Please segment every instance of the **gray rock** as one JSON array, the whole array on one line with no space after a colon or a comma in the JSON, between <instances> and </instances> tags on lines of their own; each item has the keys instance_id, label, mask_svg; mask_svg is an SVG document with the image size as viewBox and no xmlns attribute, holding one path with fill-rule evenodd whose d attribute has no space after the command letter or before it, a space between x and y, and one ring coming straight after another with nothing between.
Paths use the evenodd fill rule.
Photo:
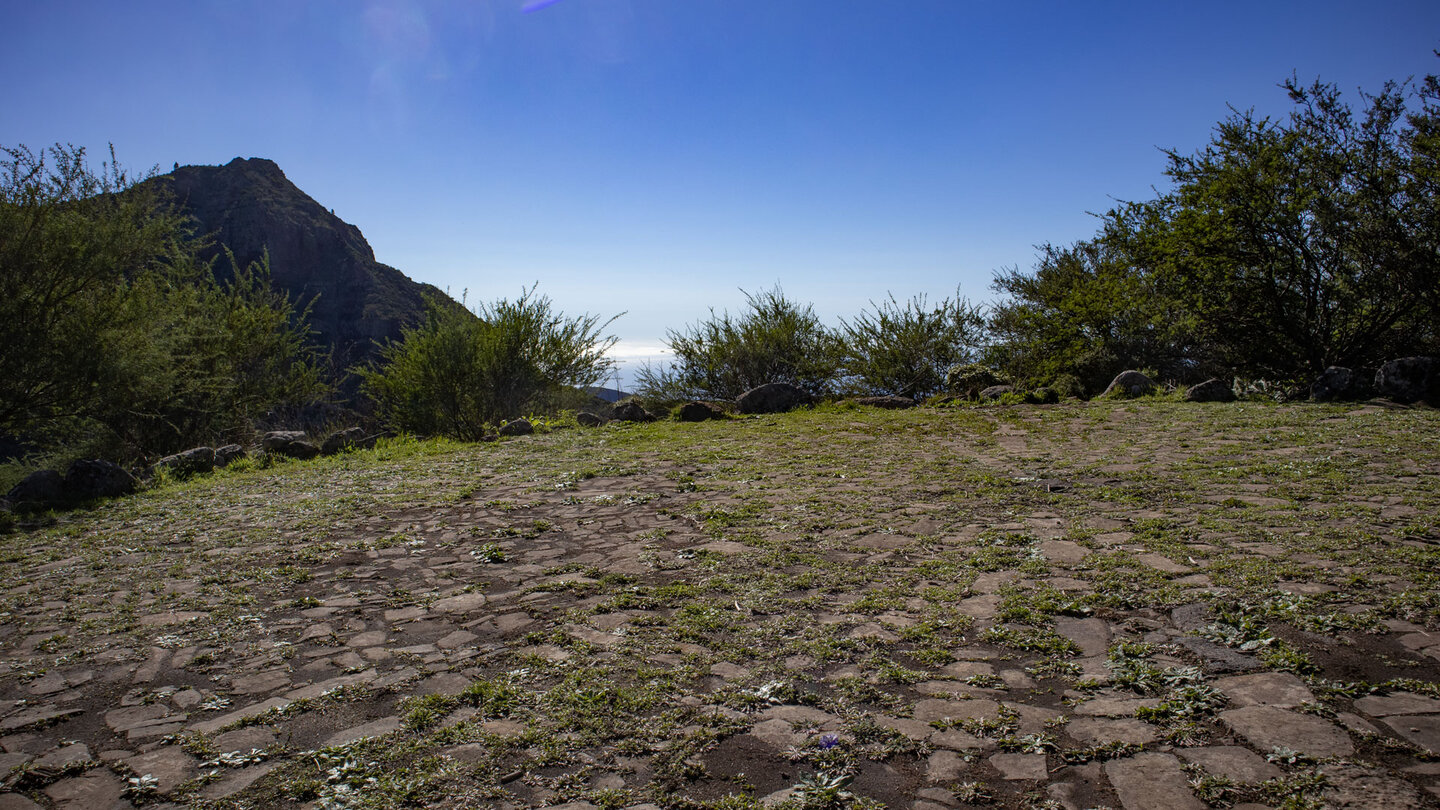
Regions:
<instances>
[{"instance_id":1,"label":"gray rock","mask_svg":"<svg viewBox=\"0 0 1440 810\"><path fill-rule=\"evenodd\" d=\"M64 479L64 487L66 499L74 501L82 501L105 497L118 497L134 493L139 488L139 481L129 472L115 463L102 460L81 460L73 462L67 470Z\"/></svg>"},{"instance_id":2,"label":"gray rock","mask_svg":"<svg viewBox=\"0 0 1440 810\"><path fill-rule=\"evenodd\" d=\"M1104 771L1116 791L1125 810L1203 810L1206 806L1190 789L1187 778L1178 759L1171 755L1160 753L1142 753L1131 757L1116 759L1105 763Z\"/></svg>"},{"instance_id":3,"label":"gray rock","mask_svg":"<svg viewBox=\"0 0 1440 810\"><path fill-rule=\"evenodd\" d=\"M1379 395L1399 403L1406 404L1422 401L1432 404L1440 404L1440 358L1430 357L1407 357L1389 361L1383 364L1375 375L1375 387Z\"/></svg>"},{"instance_id":4,"label":"gray rock","mask_svg":"<svg viewBox=\"0 0 1440 810\"><path fill-rule=\"evenodd\" d=\"M1195 402L1233 402L1236 398L1231 385L1217 378L1212 378L1187 389L1184 397L1186 401Z\"/></svg>"},{"instance_id":5,"label":"gray rock","mask_svg":"<svg viewBox=\"0 0 1440 810\"><path fill-rule=\"evenodd\" d=\"M39 470L25 477L7 493L6 498L17 511L38 510L49 508L60 504L64 498L64 477L54 470Z\"/></svg>"},{"instance_id":6,"label":"gray rock","mask_svg":"<svg viewBox=\"0 0 1440 810\"><path fill-rule=\"evenodd\" d=\"M1154 381L1140 371L1128 370L1122 372L1116 376L1103 392L1101 396L1113 396L1125 398L1137 397L1154 393L1156 389Z\"/></svg>"},{"instance_id":7,"label":"gray rock","mask_svg":"<svg viewBox=\"0 0 1440 810\"><path fill-rule=\"evenodd\" d=\"M1210 774L1231 779L1240 783L1257 783L1284 775L1280 769L1249 749L1238 746L1214 746L1194 748L1181 748L1176 751L1181 758L1201 766Z\"/></svg>"},{"instance_id":8,"label":"gray rock","mask_svg":"<svg viewBox=\"0 0 1440 810\"><path fill-rule=\"evenodd\" d=\"M1219 716L1220 720L1259 749L1266 752L1274 748L1285 748L1315 757L1347 756L1354 753L1354 746L1348 735L1338 726L1325 718L1302 714L1271 706L1254 705L1223 712Z\"/></svg>"},{"instance_id":9,"label":"gray rock","mask_svg":"<svg viewBox=\"0 0 1440 810\"><path fill-rule=\"evenodd\" d=\"M605 418L597 414L587 411L583 411L576 414L577 423L584 427L599 427L605 423Z\"/></svg>"},{"instance_id":10,"label":"gray rock","mask_svg":"<svg viewBox=\"0 0 1440 810\"><path fill-rule=\"evenodd\" d=\"M614 419L624 422L651 422L656 418L635 401L631 400L619 403L614 407L613 412Z\"/></svg>"},{"instance_id":11,"label":"gray rock","mask_svg":"<svg viewBox=\"0 0 1440 810\"><path fill-rule=\"evenodd\" d=\"M737 401L737 408L741 414L760 414L783 413L813 402L813 397L798 387L787 383L769 383L751 389L741 394Z\"/></svg>"},{"instance_id":12,"label":"gray rock","mask_svg":"<svg viewBox=\"0 0 1440 810\"><path fill-rule=\"evenodd\" d=\"M995 385L985 388L978 392L978 398L983 401L990 401L997 400L1006 394L1012 393L1014 390L1013 386L1007 385Z\"/></svg>"},{"instance_id":13,"label":"gray rock","mask_svg":"<svg viewBox=\"0 0 1440 810\"><path fill-rule=\"evenodd\" d=\"M180 477L208 473L212 471L216 465L216 452L213 448L205 447L198 447L175 454L161 458L152 466L152 470L167 470L173 475Z\"/></svg>"},{"instance_id":14,"label":"gray rock","mask_svg":"<svg viewBox=\"0 0 1440 810\"><path fill-rule=\"evenodd\" d=\"M980 364L953 365L946 371L945 386L948 392L970 399L976 398L985 389L1007 382L994 371Z\"/></svg>"},{"instance_id":15,"label":"gray rock","mask_svg":"<svg viewBox=\"0 0 1440 810\"><path fill-rule=\"evenodd\" d=\"M1322 765L1318 770L1325 778L1326 787L1322 795L1327 810L1420 810L1429 805L1416 788L1405 781L1375 769L1348 763Z\"/></svg>"},{"instance_id":16,"label":"gray rock","mask_svg":"<svg viewBox=\"0 0 1440 810\"><path fill-rule=\"evenodd\" d=\"M1213 673L1244 672L1261 668L1261 664L1255 656L1245 654L1209 640L1192 636L1181 636L1173 640L1203 659L1205 669Z\"/></svg>"},{"instance_id":17,"label":"gray rock","mask_svg":"<svg viewBox=\"0 0 1440 810\"><path fill-rule=\"evenodd\" d=\"M1217 680L1214 684L1231 702L1240 707L1247 706L1266 705L1284 708L1297 707L1304 703L1316 703L1315 696L1297 676L1284 672L1261 672L1247 675L1237 675Z\"/></svg>"},{"instance_id":18,"label":"gray rock","mask_svg":"<svg viewBox=\"0 0 1440 810\"><path fill-rule=\"evenodd\" d=\"M724 418L724 414L716 407L708 403L696 401L686 403L679 408L678 415L679 421L686 422L698 422Z\"/></svg>"},{"instance_id":19,"label":"gray rock","mask_svg":"<svg viewBox=\"0 0 1440 810\"><path fill-rule=\"evenodd\" d=\"M320 448L306 439L306 434L300 431L272 431L265 434L262 439L262 447L268 452L283 456L305 460L314 458L320 454Z\"/></svg>"},{"instance_id":20,"label":"gray rock","mask_svg":"<svg viewBox=\"0 0 1440 810\"><path fill-rule=\"evenodd\" d=\"M1318 402L1328 402L1364 399L1370 395L1371 389L1363 375L1349 368L1334 366L1325 369L1311 385L1311 398Z\"/></svg>"},{"instance_id":21,"label":"gray rock","mask_svg":"<svg viewBox=\"0 0 1440 810\"><path fill-rule=\"evenodd\" d=\"M350 427L332 434L321 444L321 453L325 455L333 455L350 449L367 449L375 444L375 437L367 436L366 432L360 427Z\"/></svg>"},{"instance_id":22,"label":"gray rock","mask_svg":"<svg viewBox=\"0 0 1440 810\"><path fill-rule=\"evenodd\" d=\"M215 466L221 468L227 466L234 461L247 455L245 448L238 444L230 444L215 449Z\"/></svg>"}]
</instances>

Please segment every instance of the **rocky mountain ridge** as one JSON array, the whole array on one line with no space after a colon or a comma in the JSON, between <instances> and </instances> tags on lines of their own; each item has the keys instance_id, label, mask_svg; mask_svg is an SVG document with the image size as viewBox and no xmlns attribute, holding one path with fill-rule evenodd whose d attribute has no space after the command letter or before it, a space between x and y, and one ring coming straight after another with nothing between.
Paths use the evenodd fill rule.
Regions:
<instances>
[{"instance_id":1,"label":"rocky mountain ridge","mask_svg":"<svg viewBox=\"0 0 1440 810\"><path fill-rule=\"evenodd\" d=\"M228 246L241 266L260 259L268 249L273 286L288 293L301 307L311 306L310 319L317 341L329 352L333 366L340 370L375 358L380 343L399 336L402 328L417 323L424 315L426 294L444 296L438 288L414 281L395 268L379 262L358 227L345 222L292 183L276 163L265 158L237 158L222 166L182 166L156 180L168 186L178 205L196 220L197 234L212 236L212 256ZM228 263L222 260L216 266L217 272L228 272Z\"/></svg>"}]
</instances>

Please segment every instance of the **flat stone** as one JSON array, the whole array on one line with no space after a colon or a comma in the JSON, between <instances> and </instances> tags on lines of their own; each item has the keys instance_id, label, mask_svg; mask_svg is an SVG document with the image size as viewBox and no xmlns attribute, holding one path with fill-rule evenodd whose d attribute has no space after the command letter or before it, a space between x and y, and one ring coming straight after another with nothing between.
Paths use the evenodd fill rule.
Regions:
<instances>
[{"instance_id":1,"label":"flat stone","mask_svg":"<svg viewBox=\"0 0 1440 810\"><path fill-rule=\"evenodd\" d=\"M1383 717L1402 714L1419 714L1440 713L1440 700L1426 696L1410 693L1396 693L1385 696L1369 696L1358 699L1354 702L1356 710L1375 717Z\"/></svg>"},{"instance_id":2,"label":"flat stone","mask_svg":"<svg viewBox=\"0 0 1440 810\"><path fill-rule=\"evenodd\" d=\"M241 695L261 694L273 691L291 685L291 678L287 672L279 670L272 671L243 676L235 679L232 684L232 691Z\"/></svg>"},{"instance_id":3,"label":"flat stone","mask_svg":"<svg viewBox=\"0 0 1440 810\"><path fill-rule=\"evenodd\" d=\"M994 742L957 729L952 729L944 731L936 732L929 737L929 741L937 748L942 748L956 751L977 750L986 750L995 746Z\"/></svg>"},{"instance_id":4,"label":"flat stone","mask_svg":"<svg viewBox=\"0 0 1440 810\"><path fill-rule=\"evenodd\" d=\"M927 723L947 720L960 721L998 716L1000 704L992 700L957 700L925 699L915 703L913 715L916 720Z\"/></svg>"},{"instance_id":5,"label":"flat stone","mask_svg":"<svg viewBox=\"0 0 1440 810\"><path fill-rule=\"evenodd\" d=\"M57 810L110 810L118 805L125 807L130 807L128 802L121 804L125 783L117 776L102 767L87 772L82 776L63 779L45 787L42 792L54 802Z\"/></svg>"},{"instance_id":6,"label":"flat stone","mask_svg":"<svg viewBox=\"0 0 1440 810\"><path fill-rule=\"evenodd\" d=\"M958 612L976 619L992 619L996 614L1001 597L997 594L984 594L962 600L955 606Z\"/></svg>"},{"instance_id":7,"label":"flat stone","mask_svg":"<svg viewBox=\"0 0 1440 810\"><path fill-rule=\"evenodd\" d=\"M1075 739L1087 744L1105 744L1115 742L1144 745L1156 740L1156 727L1136 719L1114 719L1098 717L1077 717L1065 726L1065 731Z\"/></svg>"},{"instance_id":8,"label":"flat stone","mask_svg":"<svg viewBox=\"0 0 1440 810\"><path fill-rule=\"evenodd\" d=\"M1047 758L1045 754L1025 754L1003 753L992 755L988 760L989 764L997 770L1005 780L1029 780L1042 781L1049 777Z\"/></svg>"},{"instance_id":9,"label":"flat stone","mask_svg":"<svg viewBox=\"0 0 1440 810\"><path fill-rule=\"evenodd\" d=\"M451 696L460 694L472 683L472 679L455 672L448 672L434 675L420 682L416 688L417 694L428 695L434 694Z\"/></svg>"},{"instance_id":10,"label":"flat stone","mask_svg":"<svg viewBox=\"0 0 1440 810\"><path fill-rule=\"evenodd\" d=\"M22 711L0 720L0 731L7 732L17 731L32 727L43 727L69 718L84 713L81 709L64 709L48 706L42 706Z\"/></svg>"},{"instance_id":11,"label":"flat stone","mask_svg":"<svg viewBox=\"0 0 1440 810\"><path fill-rule=\"evenodd\" d=\"M1060 565L1068 566L1080 563L1090 554L1090 550L1072 541L1056 540L1043 540L1039 545L1041 553L1049 560Z\"/></svg>"},{"instance_id":12,"label":"flat stone","mask_svg":"<svg viewBox=\"0 0 1440 810\"><path fill-rule=\"evenodd\" d=\"M759 715L767 719L780 719L789 722L794 726L803 728L826 729L840 728L844 722L841 718L810 706L788 705L779 705L770 708Z\"/></svg>"},{"instance_id":13,"label":"flat stone","mask_svg":"<svg viewBox=\"0 0 1440 810\"><path fill-rule=\"evenodd\" d=\"M238 793L279 766L280 762L270 761L250 766L231 772L217 781L206 785L202 790L201 795L208 799L219 799Z\"/></svg>"},{"instance_id":14,"label":"flat stone","mask_svg":"<svg viewBox=\"0 0 1440 810\"><path fill-rule=\"evenodd\" d=\"M41 806L22 795L13 793L4 793L0 795L0 810L44 810Z\"/></svg>"},{"instance_id":15,"label":"flat stone","mask_svg":"<svg viewBox=\"0 0 1440 810\"><path fill-rule=\"evenodd\" d=\"M117 734L126 732L134 728L152 724L158 720L162 720L170 716L170 709L166 706L159 704L151 704L117 709L105 713L104 718L107 725Z\"/></svg>"},{"instance_id":16,"label":"flat stone","mask_svg":"<svg viewBox=\"0 0 1440 810\"><path fill-rule=\"evenodd\" d=\"M1077 715L1104 717L1133 717L1137 709L1144 707L1154 707L1159 705L1161 699L1155 698L1132 698L1113 695L1099 695L1075 706L1074 710Z\"/></svg>"},{"instance_id":17,"label":"flat stone","mask_svg":"<svg viewBox=\"0 0 1440 810\"><path fill-rule=\"evenodd\" d=\"M431 607L432 611L453 614L461 614L473 612L483 606L487 600L483 594L477 593L466 593L437 600Z\"/></svg>"},{"instance_id":18,"label":"flat stone","mask_svg":"<svg viewBox=\"0 0 1440 810\"><path fill-rule=\"evenodd\" d=\"M346 647L354 648L361 648L379 646L385 644L388 638L388 634L386 631L377 630L373 631L368 631L359 633L347 641Z\"/></svg>"},{"instance_id":19,"label":"flat stone","mask_svg":"<svg viewBox=\"0 0 1440 810\"><path fill-rule=\"evenodd\" d=\"M936 750L928 756L926 771L926 781L933 783L949 782L958 778L967 766L964 761L955 751L945 750Z\"/></svg>"},{"instance_id":20,"label":"flat stone","mask_svg":"<svg viewBox=\"0 0 1440 810\"><path fill-rule=\"evenodd\" d=\"M1282 770L1249 749L1238 746L1213 746L1211 747L1185 748L1177 749L1178 756L1185 760L1199 765L1212 775L1228 778L1236 782L1251 784L1282 776Z\"/></svg>"},{"instance_id":21,"label":"flat stone","mask_svg":"<svg viewBox=\"0 0 1440 810\"><path fill-rule=\"evenodd\" d=\"M272 698L261 703L251 705L215 718L191 725L192 729L204 734L210 734L224 727L248 717L264 714L270 710L282 708L289 705L291 701L284 698Z\"/></svg>"},{"instance_id":22,"label":"flat stone","mask_svg":"<svg viewBox=\"0 0 1440 810\"><path fill-rule=\"evenodd\" d=\"M749 677L751 672L748 668L731 663L721 661L710 666L710 673L715 676L729 680L736 680Z\"/></svg>"},{"instance_id":23,"label":"flat stone","mask_svg":"<svg viewBox=\"0 0 1440 810\"><path fill-rule=\"evenodd\" d=\"M177 746L165 746L158 749L123 760L138 776L151 775L157 779L156 790L162 794L168 793L182 783L198 775L198 760Z\"/></svg>"},{"instance_id":24,"label":"flat stone","mask_svg":"<svg viewBox=\"0 0 1440 810\"><path fill-rule=\"evenodd\" d=\"M1248 706L1220 713L1219 719L1262 751L1268 751L1274 748L1286 748L1315 757L1346 756L1354 753L1354 747L1348 735L1334 723L1321 717L1300 714L1271 706Z\"/></svg>"},{"instance_id":25,"label":"flat stone","mask_svg":"<svg viewBox=\"0 0 1440 810\"><path fill-rule=\"evenodd\" d=\"M438 648L444 650L453 650L468 644L478 638L477 634L462 630L456 630L438 639L435 643Z\"/></svg>"},{"instance_id":26,"label":"flat stone","mask_svg":"<svg viewBox=\"0 0 1440 810\"><path fill-rule=\"evenodd\" d=\"M213 743L217 750L227 753L245 753L255 749L264 750L277 742L277 737L269 728L258 726L252 726L221 734L215 737Z\"/></svg>"},{"instance_id":27,"label":"flat stone","mask_svg":"<svg viewBox=\"0 0 1440 810\"><path fill-rule=\"evenodd\" d=\"M325 747L344 745L368 737L380 737L398 730L400 726L400 718L396 716L390 716L341 731L329 737L324 743Z\"/></svg>"},{"instance_id":28,"label":"flat stone","mask_svg":"<svg viewBox=\"0 0 1440 810\"><path fill-rule=\"evenodd\" d=\"M1384 718L1381 721L1398 735L1413 744L1431 751L1440 752L1440 715L1397 715Z\"/></svg>"},{"instance_id":29,"label":"flat stone","mask_svg":"<svg viewBox=\"0 0 1440 810\"><path fill-rule=\"evenodd\" d=\"M922 741L931 737L935 730L929 724L919 720L904 718L896 718L885 716L876 716L876 721L879 725L901 733L911 740Z\"/></svg>"},{"instance_id":30,"label":"flat stone","mask_svg":"<svg viewBox=\"0 0 1440 810\"><path fill-rule=\"evenodd\" d=\"M1084 656L1101 656L1106 654L1112 635L1109 624L1104 620L1097 618L1062 617L1055 618L1055 631L1074 642L1080 647Z\"/></svg>"},{"instance_id":31,"label":"flat stone","mask_svg":"<svg viewBox=\"0 0 1440 810\"><path fill-rule=\"evenodd\" d=\"M1179 760L1172 755L1160 753L1142 753L1134 756L1112 760L1105 763L1104 772L1119 797L1123 810L1205 810L1206 804L1193 794Z\"/></svg>"},{"instance_id":32,"label":"flat stone","mask_svg":"<svg viewBox=\"0 0 1440 810\"><path fill-rule=\"evenodd\" d=\"M1188 649L1203 660L1203 665L1206 670L1213 673L1244 672L1260 669L1262 665L1256 657L1235 650L1207 639L1191 636L1180 636L1173 641Z\"/></svg>"},{"instance_id":33,"label":"flat stone","mask_svg":"<svg viewBox=\"0 0 1440 810\"><path fill-rule=\"evenodd\" d=\"M1327 764L1317 769L1325 777L1326 787L1322 795L1326 810L1421 810L1429 805L1415 787L1406 781L1377 770L1351 764Z\"/></svg>"},{"instance_id":34,"label":"flat stone","mask_svg":"<svg viewBox=\"0 0 1440 810\"><path fill-rule=\"evenodd\" d=\"M796 733L789 722L779 719L771 719L758 722L750 729L749 734L767 744L782 751L796 744L802 740L804 735Z\"/></svg>"},{"instance_id":35,"label":"flat stone","mask_svg":"<svg viewBox=\"0 0 1440 810\"><path fill-rule=\"evenodd\" d=\"M1230 701L1240 707L1260 705L1268 705L1283 708L1292 708L1302 704L1315 702L1314 695L1297 676L1287 672L1262 672L1221 678L1214 682L1214 686L1226 695Z\"/></svg>"}]
</instances>

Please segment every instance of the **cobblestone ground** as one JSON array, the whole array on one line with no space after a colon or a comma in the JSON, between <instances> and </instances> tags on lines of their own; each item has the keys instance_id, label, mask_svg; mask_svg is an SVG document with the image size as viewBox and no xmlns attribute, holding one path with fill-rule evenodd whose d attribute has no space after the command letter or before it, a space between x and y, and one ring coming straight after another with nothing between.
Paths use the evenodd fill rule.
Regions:
<instances>
[{"instance_id":1,"label":"cobblestone ground","mask_svg":"<svg viewBox=\"0 0 1440 810\"><path fill-rule=\"evenodd\" d=\"M403 443L329 460L236 472L177 485L0 536L5 556L0 638L0 808L527 807L1107 807L1131 810L1219 807L1440 807L1440 417L1432 410L1158 403L892 412L844 408L719 423L571 429L484 446Z\"/></svg>"}]
</instances>

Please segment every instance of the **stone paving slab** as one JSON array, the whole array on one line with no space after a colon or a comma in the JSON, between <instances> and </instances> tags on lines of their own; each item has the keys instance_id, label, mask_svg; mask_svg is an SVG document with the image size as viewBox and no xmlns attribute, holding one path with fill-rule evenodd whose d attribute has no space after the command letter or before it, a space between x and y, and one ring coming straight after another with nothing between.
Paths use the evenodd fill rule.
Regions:
<instances>
[{"instance_id":1,"label":"stone paving slab","mask_svg":"<svg viewBox=\"0 0 1440 810\"><path fill-rule=\"evenodd\" d=\"M80 548L69 535L44 536L58 548L5 584L16 619L0 625L0 666L0 771L58 768L27 795L0 793L0 807L126 806L124 776L149 772L162 795L210 769L217 775L192 794L163 795L150 808L226 798L248 805L300 774L299 754L335 745L336 756L383 757L406 744L467 774L447 790L497 778L496 810L565 805L567 784L644 794L667 763L689 774L697 795L717 796L741 783L716 776L732 765L772 804L813 771L823 744L848 753L870 738L901 752L864 762L853 788L892 807L956 808L961 783L985 789L998 807L1028 807L1046 797L1065 807L1198 808L1184 765L1245 784L1327 770L1330 806L1439 806L1440 774L1404 745L1435 749L1440 700L1412 684L1436 683L1436 629L1415 613L1333 638L1288 626L1286 636L1323 674L1312 679L1266 668L1264 658L1203 637L1247 576L1283 565L1273 594L1322 594L1353 616L1374 617L1379 596L1419 592L1423 569L1347 593L1354 550L1301 549L1316 517L1248 472L1200 498L1174 483L1210 463L1162 426L1122 408L1105 422L1127 449L1102 463L1086 446L1090 415L1044 430L1023 417L964 416L995 425L1002 444L908 415L904 461L869 459L834 478L834 458L812 468L783 464L787 454L825 452L824 439L773 449L717 432L717 448L676 460L621 441L552 469L547 438L464 450L427 471L426 495L389 496L393 482L346 482L364 467L249 497L188 489L174 498L207 498L207 523L187 524L158 501L92 529L139 551ZM578 740L563 712L653 682L667 690L629 732L634 754L588 746L536 768L540 740ZM1336 698L1325 685L1384 658L1411 691ZM1221 698L1187 725L1155 715L1172 697L1168 680L1212 686ZM1401 509L1383 521L1359 499L1336 512L1378 546L1414 529ZM1157 681L1134 687L1112 656L1127 644L1140 648ZM706 740L708 777L664 751L679 740ZM80 582L62 601L38 574L58 557ZM517 705L497 714L478 696L502 682L519 691ZM767 431L768 441L787 442L778 422L757 420L711 430ZM1247 510L1267 539L1215 527ZM205 765L178 742L230 755L236 765ZM1029 471L1039 457L1057 469L1086 458L1108 470ZM1033 648L996 641L1000 632L1038 632ZM614 463L626 473L575 479L575 470ZM115 613L124 604L130 623L85 636ZM506 559L488 563L470 552L494 541ZM1268 450L1262 443L1233 450L1228 466ZM1075 601L1036 620L1023 609ZM862 421L853 434L874 448L873 424ZM1057 637L1075 646L1051 655L1043 649ZM369 505L325 511L336 498ZM1299 754L1266 761L1276 746ZM440 494L463 479L466 495ZM667 601L665 587L693 595Z\"/></svg>"}]
</instances>

